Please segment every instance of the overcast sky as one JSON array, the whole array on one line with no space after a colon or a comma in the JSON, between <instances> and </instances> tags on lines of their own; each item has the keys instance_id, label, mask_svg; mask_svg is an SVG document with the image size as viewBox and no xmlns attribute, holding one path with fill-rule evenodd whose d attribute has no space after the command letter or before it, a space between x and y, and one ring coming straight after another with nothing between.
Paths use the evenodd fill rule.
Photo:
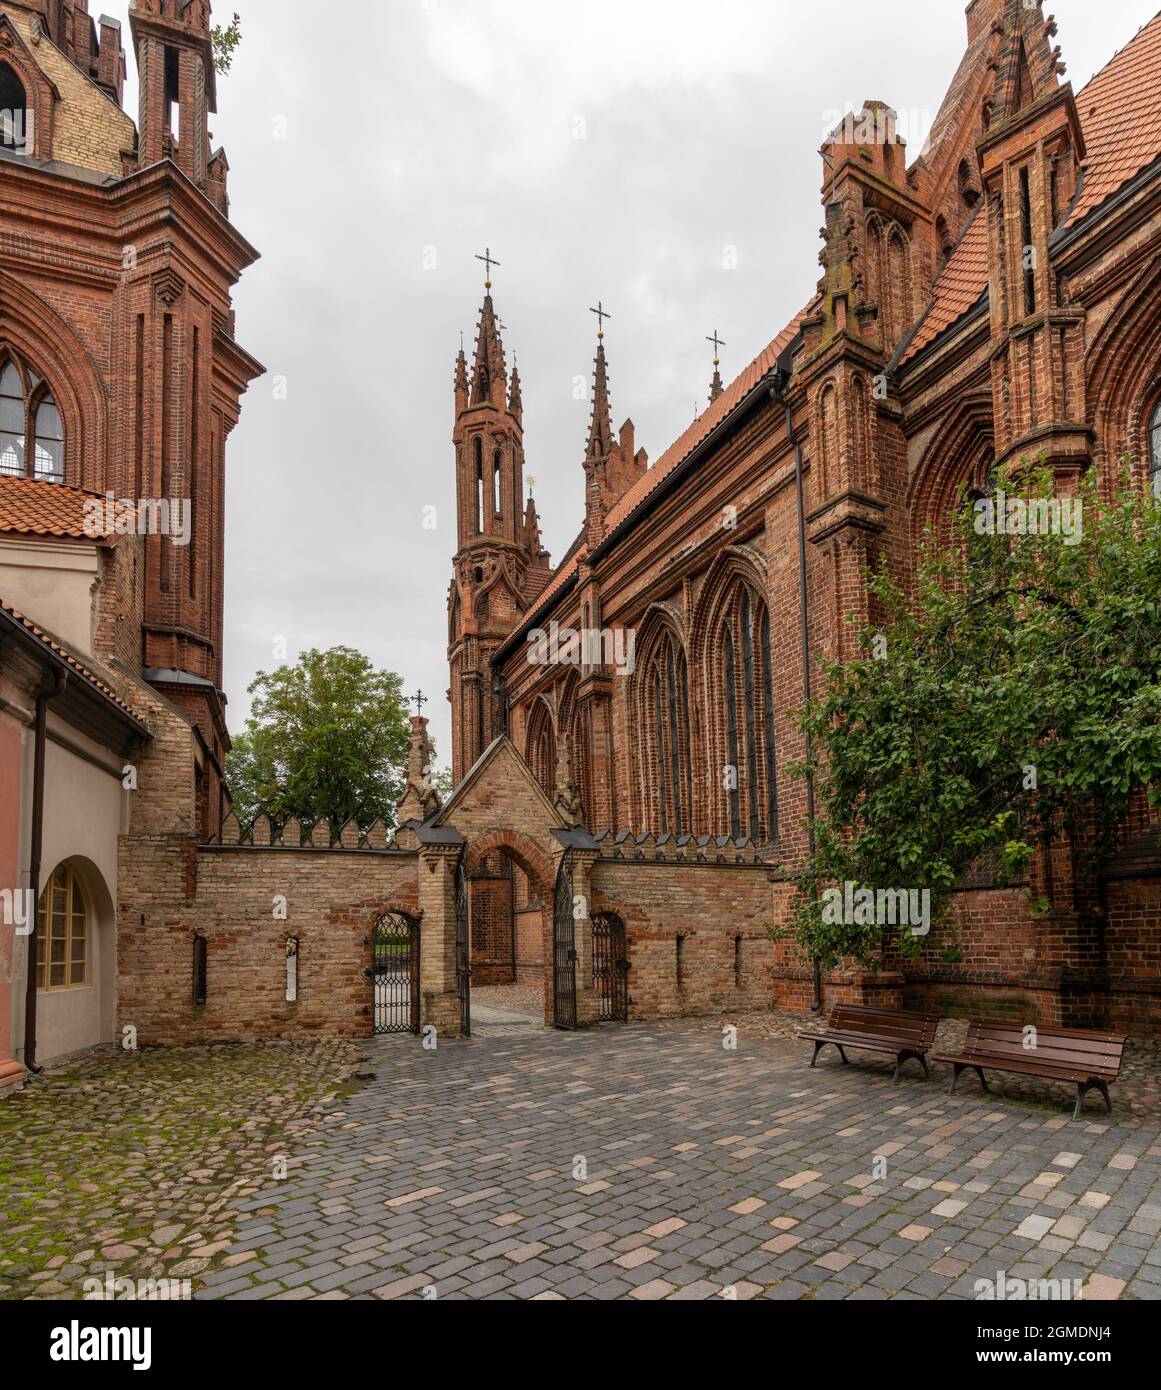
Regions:
<instances>
[{"instance_id":1,"label":"overcast sky","mask_svg":"<svg viewBox=\"0 0 1161 1390\"><path fill-rule=\"evenodd\" d=\"M582 454L590 406L574 397L574 380L591 372L597 298L614 314L606 329L615 427L630 415L653 461L705 404L713 352L705 336L720 329L725 380L739 372L808 299L819 276L821 142L830 114L876 97L891 102L912 131L931 120L966 45L965 0L711 0L339 0L215 0L217 23L240 10L244 37L231 73L220 81L214 139L228 150L233 220L264 257L243 279L236 296L238 340L269 368L248 395L228 449L226 669L231 725L240 729L254 672L272 667L274 638L285 636L290 653L348 643L426 692L441 764L450 761L445 600L455 542L452 373L461 329L471 347L483 288L478 254L488 245L499 261L493 296L524 383L526 456L549 550L558 562L583 518ZM1070 80L1078 90L1156 12L1158 0L1051 0ZM127 19L127 4L98 0L91 7ZM423 528L426 506L438 507L438 529Z\"/></svg>"}]
</instances>

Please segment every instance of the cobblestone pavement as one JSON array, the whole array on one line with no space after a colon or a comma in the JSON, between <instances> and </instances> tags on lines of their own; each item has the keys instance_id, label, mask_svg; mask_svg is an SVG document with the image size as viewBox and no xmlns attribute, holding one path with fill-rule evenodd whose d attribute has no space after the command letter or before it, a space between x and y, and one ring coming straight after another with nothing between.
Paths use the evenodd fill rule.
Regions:
<instances>
[{"instance_id":1,"label":"cobblestone pavement","mask_svg":"<svg viewBox=\"0 0 1161 1390\"><path fill-rule=\"evenodd\" d=\"M199 1047L131 1052L103 1048L51 1068L19 1092L0 1101L0 1299L84 1297L86 1278L107 1274L139 1281L192 1278L210 1267L229 1245L239 1201L271 1179L273 1156L293 1152L302 1135L324 1120L323 1108L349 1080L364 1049L350 1042Z\"/></svg>"},{"instance_id":2,"label":"cobblestone pavement","mask_svg":"<svg viewBox=\"0 0 1161 1390\"><path fill-rule=\"evenodd\" d=\"M1096 1108L1075 1123L1063 1089L1037 1104L981 1094L967 1084L947 1098L940 1067L931 1080L890 1081L890 1067L864 1054L854 1065L808 1068L809 1048L782 1037L741 1037L736 1052L723 1049L721 1020L689 1020L662 1025L631 1024L566 1035L534 1027L480 1028L475 1038L425 1052L414 1038L381 1039L367 1046L374 1077L301 1147L289 1179L237 1205L247 1212L195 1297L251 1299L431 1298L614 1299L977 1297L977 1278L1081 1280L1088 1298L1161 1298L1161 1124Z\"/></svg>"}]
</instances>

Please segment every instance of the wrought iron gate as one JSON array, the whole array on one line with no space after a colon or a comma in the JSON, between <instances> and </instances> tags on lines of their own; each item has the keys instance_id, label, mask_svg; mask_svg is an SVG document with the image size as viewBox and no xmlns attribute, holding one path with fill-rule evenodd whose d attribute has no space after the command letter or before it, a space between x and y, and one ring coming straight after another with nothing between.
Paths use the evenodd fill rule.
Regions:
<instances>
[{"instance_id":1,"label":"wrought iron gate","mask_svg":"<svg viewBox=\"0 0 1161 1390\"><path fill-rule=\"evenodd\" d=\"M420 934L418 922L400 912L388 911L377 917L372 934L372 966L374 1034L418 1033L420 1026L419 953Z\"/></svg>"},{"instance_id":2,"label":"wrought iron gate","mask_svg":"<svg viewBox=\"0 0 1161 1390\"><path fill-rule=\"evenodd\" d=\"M630 966L627 957L625 928L620 918L613 914L599 913L592 917L593 981L599 1004L599 1020L604 1021L628 1021L628 973Z\"/></svg>"},{"instance_id":3,"label":"wrought iron gate","mask_svg":"<svg viewBox=\"0 0 1161 1390\"><path fill-rule=\"evenodd\" d=\"M553 1016L554 1026L561 1029L573 1029L577 1028L575 927L571 859L571 852L566 850L559 868L555 887L553 929Z\"/></svg>"},{"instance_id":4,"label":"wrought iron gate","mask_svg":"<svg viewBox=\"0 0 1161 1390\"><path fill-rule=\"evenodd\" d=\"M470 974L468 881L464 861L467 850L466 845L457 862L455 899L456 917L456 973L460 1012L461 1036L470 1037Z\"/></svg>"}]
</instances>

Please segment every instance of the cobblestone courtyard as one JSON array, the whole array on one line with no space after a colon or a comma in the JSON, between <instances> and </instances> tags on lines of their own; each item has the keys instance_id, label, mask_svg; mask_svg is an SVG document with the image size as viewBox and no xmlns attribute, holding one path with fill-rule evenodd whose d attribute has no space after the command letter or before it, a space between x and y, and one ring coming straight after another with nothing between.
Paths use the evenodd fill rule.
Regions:
<instances>
[{"instance_id":1,"label":"cobblestone courtyard","mask_svg":"<svg viewBox=\"0 0 1161 1390\"><path fill-rule=\"evenodd\" d=\"M977 1278L1082 1279L1088 1297L1161 1298L1161 1123L1121 1102L1107 1121L1096 1102L1076 1124L1064 1088L1028 1099L982 1095L966 1076L956 1097L945 1097L945 1068L890 1084L890 1067L865 1055L846 1069L833 1056L809 1071L809 1049L786 1036L796 1023L772 1014L743 1020L736 1052L722 1048L722 1020L706 1019L555 1034L528 1020L519 994L480 991L473 1039L426 1051L410 1036L353 1044L178 1049L131 1056L107 1051L77 1060L0 1106L0 1173L5 1221L0 1229L0 1297L78 1298L86 1275L191 1277L197 1299L484 1298L974 1298ZM287 1178L271 1181L282 1155ZM1126 1080L1126 1102L1141 1087Z\"/></svg>"},{"instance_id":2,"label":"cobblestone courtyard","mask_svg":"<svg viewBox=\"0 0 1161 1390\"><path fill-rule=\"evenodd\" d=\"M208 1274L200 1298L540 1298L973 1298L980 1277L1080 1279L1088 1297L1161 1297L1161 1128L1155 1120L1070 1120L1071 1100L1063 1091L1042 1105L981 1095L969 1085L948 1099L942 1067L932 1082L890 1082L890 1068L873 1060L808 1070L809 1049L783 1038L741 1037L737 1051L724 1050L720 1020L606 1027L582 1034L547 1033L490 1010L472 1040L425 1053L414 1039L384 1039L369 1047L375 1080L358 1091L309 1148L289 1181L254 1198L226 1256L232 1267Z\"/></svg>"}]
</instances>

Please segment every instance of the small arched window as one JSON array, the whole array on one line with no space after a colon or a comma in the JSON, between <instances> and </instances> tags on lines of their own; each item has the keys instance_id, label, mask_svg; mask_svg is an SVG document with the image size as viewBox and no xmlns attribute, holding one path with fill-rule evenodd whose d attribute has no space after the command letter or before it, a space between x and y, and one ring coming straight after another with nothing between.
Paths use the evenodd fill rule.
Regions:
<instances>
[{"instance_id":1,"label":"small arched window","mask_svg":"<svg viewBox=\"0 0 1161 1390\"><path fill-rule=\"evenodd\" d=\"M15 71L6 63L0 62L0 147L24 153L29 149L27 100L24 86Z\"/></svg>"},{"instance_id":2,"label":"small arched window","mask_svg":"<svg viewBox=\"0 0 1161 1390\"><path fill-rule=\"evenodd\" d=\"M64 864L57 868L41 894L37 925L37 983L40 991L80 987L86 985L88 966L88 911L80 882L71 866Z\"/></svg>"},{"instance_id":3,"label":"small arched window","mask_svg":"<svg viewBox=\"0 0 1161 1390\"><path fill-rule=\"evenodd\" d=\"M22 477L30 476L42 481L60 483L64 481L65 436L61 414L47 384L23 361L11 353L0 355L0 475Z\"/></svg>"},{"instance_id":4,"label":"small arched window","mask_svg":"<svg viewBox=\"0 0 1161 1390\"><path fill-rule=\"evenodd\" d=\"M1161 488L1161 401L1159 401L1154 411L1150 426L1149 455L1149 470L1150 484L1155 493Z\"/></svg>"}]
</instances>

